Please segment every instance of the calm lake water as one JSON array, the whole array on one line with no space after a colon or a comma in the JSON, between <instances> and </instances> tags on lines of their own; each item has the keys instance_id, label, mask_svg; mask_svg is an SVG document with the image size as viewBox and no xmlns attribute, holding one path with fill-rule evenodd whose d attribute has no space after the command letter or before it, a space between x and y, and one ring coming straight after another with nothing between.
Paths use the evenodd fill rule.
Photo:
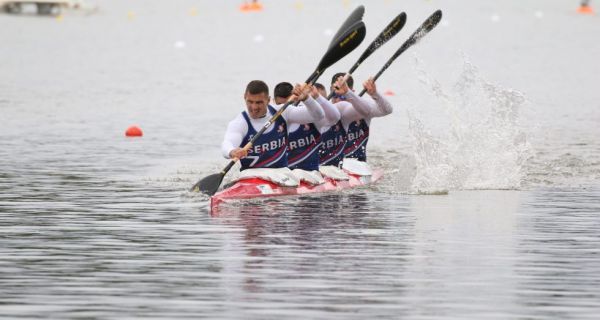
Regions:
<instances>
[{"instance_id":1,"label":"calm lake water","mask_svg":"<svg viewBox=\"0 0 600 320\"><path fill-rule=\"evenodd\" d=\"M98 1L96 10L65 11L60 17L37 17L29 7L21 16L0 14L0 318L71 319L299 319L597 319L600 311L600 123L598 80L600 18L576 14L577 1L371 1L265 1L263 12L244 14L236 10L240 2L157 1ZM327 84L334 73L349 68L379 31L402 10L409 16L404 30L367 60L354 74L358 83L375 73L430 13L442 8L445 20L419 43L399 57L377 82L380 90L396 93L388 97L396 109L389 117L373 120L369 152L370 163L385 170L386 178L372 187L335 194L231 203L211 217L206 197L187 191L197 180L226 166L219 149L227 122L243 109L242 91L249 80L263 79L272 87L280 81L301 82L312 72L340 23L357 4L365 4L366 43L326 72L320 81ZM144 130L143 138L125 138L124 130L135 123Z\"/></svg>"}]
</instances>

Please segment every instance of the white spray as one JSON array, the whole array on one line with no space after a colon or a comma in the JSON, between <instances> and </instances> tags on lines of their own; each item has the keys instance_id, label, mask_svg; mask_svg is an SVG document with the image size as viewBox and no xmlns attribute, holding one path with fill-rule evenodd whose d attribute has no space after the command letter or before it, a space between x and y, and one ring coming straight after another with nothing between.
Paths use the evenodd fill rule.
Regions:
<instances>
[{"instance_id":1,"label":"white spray","mask_svg":"<svg viewBox=\"0 0 600 320\"><path fill-rule=\"evenodd\" d=\"M416 172L412 185L413 192L424 193L436 193L452 190L479 189L518 189L524 176L524 164L528 157L530 149L523 131L519 126L518 112L526 100L520 92L489 83L479 76L476 68L465 58L461 74L450 92L445 92L441 84L429 77L422 67L422 63L417 58L416 65L419 80L428 90L432 92L436 102L426 107L431 108L438 108L440 112L445 112L448 127L442 135L435 136L413 113L409 113L409 128L414 140Z\"/></svg>"}]
</instances>

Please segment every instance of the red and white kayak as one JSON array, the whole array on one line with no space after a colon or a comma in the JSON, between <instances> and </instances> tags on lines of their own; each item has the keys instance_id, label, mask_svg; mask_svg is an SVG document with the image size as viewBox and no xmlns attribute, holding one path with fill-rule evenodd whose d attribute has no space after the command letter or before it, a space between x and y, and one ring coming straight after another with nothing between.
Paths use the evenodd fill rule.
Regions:
<instances>
[{"instance_id":1,"label":"red and white kayak","mask_svg":"<svg viewBox=\"0 0 600 320\"><path fill-rule=\"evenodd\" d=\"M210 198L211 212L215 212L220 204L229 200L249 199L265 197L288 196L310 194L336 191L363 186L373 183L379 180L383 177L383 170L375 169L371 175L363 176L356 174L348 173L349 180L334 180L325 176L325 183L317 185L311 185L302 180L298 186L292 187L282 186L268 180L254 177L237 181L231 186L216 193Z\"/></svg>"}]
</instances>

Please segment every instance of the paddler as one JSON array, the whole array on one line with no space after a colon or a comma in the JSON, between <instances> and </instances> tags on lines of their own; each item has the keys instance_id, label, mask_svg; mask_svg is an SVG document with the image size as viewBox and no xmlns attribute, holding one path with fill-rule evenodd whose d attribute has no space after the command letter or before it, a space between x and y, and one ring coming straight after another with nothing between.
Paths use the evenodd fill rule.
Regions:
<instances>
[{"instance_id":1,"label":"paddler","mask_svg":"<svg viewBox=\"0 0 600 320\"><path fill-rule=\"evenodd\" d=\"M353 80L351 76L344 80L344 73L338 73L332 77L332 85L331 90L335 93L332 100L340 109L342 116L342 122L345 133L346 140L343 152L343 157L350 160L344 162L343 168L358 173L368 172L371 169L366 165L367 157L367 152L366 148L369 136L369 127L373 118L386 116L392 113L393 108L389 101L378 92L373 77L362 83L371 97L371 99L360 97L353 91ZM341 102L345 102L350 104L353 108L348 108L347 104L342 106ZM356 160L360 162L357 165ZM362 171L360 168L366 168Z\"/></svg>"},{"instance_id":2,"label":"paddler","mask_svg":"<svg viewBox=\"0 0 600 320\"><path fill-rule=\"evenodd\" d=\"M309 85L296 85L293 91L293 96L301 96L308 89L310 94L304 102L305 105L310 108L322 108L324 114L324 118L319 120L300 124L290 124L288 127L288 135L289 139L288 150L288 167L295 173L297 177L313 185L320 184L325 181L319 171L320 161L321 135L320 128L329 127L339 121L340 117L339 111L321 95L319 91L316 87Z\"/></svg>"},{"instance_id":3,"label":"paddler","mask_svg":"<svg viewBox=\"0 0 600 320\"><path fill-rule=\"evenodd\" d=\"M241 170L256 168L287 168L288 164L287 150L288 142L288 125L293 124L302 124L318 121L324 118L324 113L318 104L308 103L304 106L294 107L288 107L256 141L249 151L242 148L271 118L279 110L269 104L270 99L268 86L265 82L258 80L249 82L244 93L244 98L246 105L246 110L242 112L228 124L227 130L221 147L223 155L227 158L240 158ZM291 96L295 100L307 100L308 94L301 96Z\"/></svg>"}]
</instances>

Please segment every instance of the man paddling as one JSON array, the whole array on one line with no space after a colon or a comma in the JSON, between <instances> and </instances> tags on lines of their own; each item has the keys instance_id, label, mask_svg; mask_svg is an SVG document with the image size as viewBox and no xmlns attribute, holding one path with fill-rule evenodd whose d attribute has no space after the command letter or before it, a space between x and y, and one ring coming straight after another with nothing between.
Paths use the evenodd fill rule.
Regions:
<instances>
[{"instance_id":1,"label":"man paddling","mask_svg":"<svg viewBox=\"0 0 600 320\"><path fill-rule=\"evenodd\" d=\"M255 80L248 83L244 95L246 110L242 112L228 124L227 130L221 147L223 155L227 158L240 158L241 170L253 168L286 168L288 164L287 157L288 134L287 129L289 124L296 123L301 124L317 121L325 117L322 109L314 105L309 105L291 108L287 108L275 121L255 142L249 150L242 148L268 121L278 110L269 104L269 88L263 81ZM307 97L293 97L301 100Z\"/></svg>"},{"instance_id":2,"label":"man paddling","mask_svg":"<svg viewBox=\"0 0 600 320\"><path fill-rule=\"evenodd\" d=\"M314 108L321 108L324 113L324 118L313 122L298 124L290 124L288 128L289 141L288 150L288 166L300 179L312 184L319 184L324 182L319 170L320 158L319 153L321 146L321 135L320 128L325 127L329 127L338 121L340 117L339 111L330 103L325 104L317 101L323 100L327 102L321 95L316 87L308 85L296 85L293 91L294 96L301 96L307 88L310 94L303 102L307 107Z\"/></svg>"},{"instance_id":3,"label":"man paddling","mask_svg":"<svg viewBox=\"0 0 600 320\"><path fill-rule=\"evenodd\" d=\"M326 166L341 167L345 156L345 150L347 145L348 135L347 133L353 123L359 121L365 117L365 113L357 110L351 102L345 100L348 98L343 94L334 94L331 103L340 111L340 121L329 127L325 128L321 128L323 144L321 150L321 165ZM335 92L335 86L338 78L345 75L344 73L338 73L332 77L332 92ZM346 81L346 87L353 87L353 79L350 75ZM363 109L369 107L361 106Z\"/></svg>"},{"instance_id":4,"label":"man paddling","mask_svg":"<svg viewBox=\"0 0 600 320\"><path fill-rule=\"evenodd\" d=\"M363 85L372 99L368 99L358 96L352 89L353 82L350 77L344 82L344 73L337 73L332 80L333 84L332 89L335 93L335 98L349 102L357 113L361 115L360 119L355 119L346 126L345 125L347 139L344 150L344 157L348 159L355 159L361 162L366 162L367 158L366 148L369 136L369 129L372 118L387 116L393 112L393 108L389 101L378 92L373 78L369 78Z\"/></svg>"}]
</instances>

